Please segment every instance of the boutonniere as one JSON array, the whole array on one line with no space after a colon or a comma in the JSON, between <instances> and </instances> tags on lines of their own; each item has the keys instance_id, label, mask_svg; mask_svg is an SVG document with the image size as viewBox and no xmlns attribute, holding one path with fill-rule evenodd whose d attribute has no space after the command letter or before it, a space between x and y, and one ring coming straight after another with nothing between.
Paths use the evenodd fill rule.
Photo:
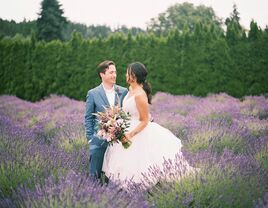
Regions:
<instances>
[{"instance_id":1,"label":"boutonniere","mask_svg":"<svg viewBox=\"0 0 268 208\"><path fill-rule=\"evenodd\" d=\"M115 86L115 91L118 95L119 96L120 95L120 91L118 86Z\"/></svg>"},{"instance_id":2,"label":"boutonniere","mask_svg":"<svg viewBox=\"0 0 268 208\"><path fill-rule=\"evenodd\" d=\"M118 86L115 86L115 92L117 101L117 105L120 105L120 95L121 97L120 93L119 88Z\"/></svg>"}]
</instances>

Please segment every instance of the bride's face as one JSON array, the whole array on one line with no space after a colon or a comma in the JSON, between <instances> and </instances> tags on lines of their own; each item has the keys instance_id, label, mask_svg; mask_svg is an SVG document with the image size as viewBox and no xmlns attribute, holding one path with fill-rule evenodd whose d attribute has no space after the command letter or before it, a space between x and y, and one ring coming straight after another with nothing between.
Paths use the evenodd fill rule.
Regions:
<instances>
[{"instance_id":1,"label":"bride's face","mask_svg":"<svg viewBox=\"0 0 268 208\"><path fill-rule=\"evenodd\" d=\"M134 81L133 77L127 69L126 76L126 81L129 85L130 84Z\"/></svg>"},{"instance_id":2,"label":"bride's face","mask_svg":"<svg viewBox=\"0 0 268 208\"><path fill-rule=\"evenodd\" d=\"M127 70L126 75L126 82L129 83L129 75Z\"/></svg>"}]
</instances>

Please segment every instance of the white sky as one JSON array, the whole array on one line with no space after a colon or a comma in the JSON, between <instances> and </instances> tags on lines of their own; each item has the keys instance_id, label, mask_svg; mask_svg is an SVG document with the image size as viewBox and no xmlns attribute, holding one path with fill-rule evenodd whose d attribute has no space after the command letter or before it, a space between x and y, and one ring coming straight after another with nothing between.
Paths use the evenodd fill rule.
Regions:
<instances>
[{"instance_id":1,"label":"white sky","mask_svg":"<svg viewBox=\"0 0 268 208\"><path fill-rule=\"evenodd\" d=\"M189 2L198 5L202 4L212 7L218 17L223 18L229 17L232 11L234 2L236 3L241 18L240 22L244 27L249 28L250 21L253 19L258 23L258 25L264 29L267 24L268 26L268 0L185 0L116 0L98 0L94 1L90 0L59 0L60 3L64 11L64 16L73 22L82 23L88 25L106 25L115 28L121 25L125 25L129 27L133 26L140 27L144 29L151 18L157 17L159 13L164 12L170 6L176 3ZM0 18L7 20L13 19L17 22L21 22L24 18L27 20L34 20L38 17L37 13L40 12L40 7L41 0L0 0Z\"/></svg>"}]
</instances>

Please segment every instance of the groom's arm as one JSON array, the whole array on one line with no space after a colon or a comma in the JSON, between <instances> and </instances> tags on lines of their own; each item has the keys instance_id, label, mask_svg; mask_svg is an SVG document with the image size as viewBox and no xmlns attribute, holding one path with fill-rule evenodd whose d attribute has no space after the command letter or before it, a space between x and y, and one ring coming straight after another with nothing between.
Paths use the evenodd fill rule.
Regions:
<instances>
[{"instance_id":1,"label":"groom's arm","mask_svg":"<svg viewBox=\"0 0 268 208\"><path fill-rule=\"evenodd\" d=\"M89 91L86 98L86 104L85 121L85 131L87 140L89 141L93 138L90 138L93 136L94 132L95 120L95 116L91 113L95 113L95 110L94 97L91 91Z\"/></svg>"}]
</instances>

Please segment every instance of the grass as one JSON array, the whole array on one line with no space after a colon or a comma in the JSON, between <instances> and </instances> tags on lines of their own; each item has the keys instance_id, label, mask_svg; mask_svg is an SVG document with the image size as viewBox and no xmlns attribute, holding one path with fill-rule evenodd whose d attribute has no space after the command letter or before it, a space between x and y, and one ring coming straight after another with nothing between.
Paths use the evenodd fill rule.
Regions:
<instances>
[{"instance_id":1,"label":"grass","mask_svg":"<svg viewBox=\"0 0 268 208\"><path fill-rule=\"evenodd\" d=\"M197 132L192 135L189 140L185 145L185 148L189 151L195 153L200 152L198 151L208 150L209 146L211 142L212 138L216 137L218 133L215 131L205 131L203 132Z\"/></svg>"},{"instance_id":2,"label":"grass","mask_svg":"<svg viewBox=\"0 0 268 208\"><path fill-rule=\"evenodd\" d=\"M247 144L245 139L244 138L231 135L224 135L224 136L218 139L213 141L211 145L212 149L212 153L213 152L220 154L226 149L232 150L235 154L240 154L245 152L247 148L246 146Z\"/></svg>"},{"instance_id":3,"label":"grass","mask_svg":"<svg viewBox=\"0 0 268 208\"><path fill-rule=\"evenodd\" d=\"M212 167L204 167L202 171L196 176L191 176L171 184L166 183L159 187L154 188L148 200L160 208L165 207L169 208L174 207L225 207L227 208L232 207L252 207L254 199L260 197L263 190L258 190L257 186L253 187L256 183L256 178L250 178L243 176L235 169L229 167L226 169L221 169L216 165Z\"/></svg>"},{"instance_id":4,"label":"grass","mask_svg":"<svg viewBox=\"0 0 268 208\"><path fill-rule=\"evenodd\" d=\"M258 162L259 162L261 166L264 170L268 171L268 150L267 152L268 147L265 148L267 149L264 149L256 153L255 157Z\"/></svg>"},{"instance_id":5,"label":"grass","mask_svg":"<svg viewBox=\"0 0 268 208\"><path fill-rule=\"evenodd\" d=\"M60 143L60 147L64 149L67 152L79 151L82 148L86 146L88 146L88 145L87 141L85 137L80 137L76 138L71 140L72 139L62 139L62 142Z\"/></svg>"}]
</instances>

